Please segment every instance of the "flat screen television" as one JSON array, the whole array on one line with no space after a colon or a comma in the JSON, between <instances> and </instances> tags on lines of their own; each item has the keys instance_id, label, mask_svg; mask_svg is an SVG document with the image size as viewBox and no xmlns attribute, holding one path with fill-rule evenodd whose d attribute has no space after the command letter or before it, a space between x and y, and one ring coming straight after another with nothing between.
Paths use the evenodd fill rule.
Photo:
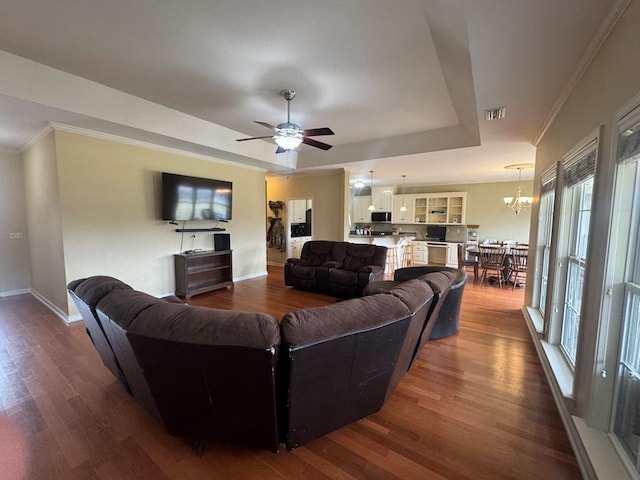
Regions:
<instances>
[{"instance_id":1,"label":"flat screen television","mask_svg":"<svg viewBox=\"0 0 640 480\"><path fill-rule=\"evenodd\" d=\"M232 182L206 178L194 177L162 172L162 219L166 221L227 221L232 219Z\"/></svg>"}]
</instances>

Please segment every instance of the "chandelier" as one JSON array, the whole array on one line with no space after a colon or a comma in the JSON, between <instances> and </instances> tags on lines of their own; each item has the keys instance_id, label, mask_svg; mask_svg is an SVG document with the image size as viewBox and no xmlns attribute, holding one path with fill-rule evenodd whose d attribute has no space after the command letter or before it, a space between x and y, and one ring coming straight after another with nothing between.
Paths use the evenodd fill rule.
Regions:
<instances>
[{"instance_id":1,"label":"chandelier","mask_svg":"<svg viewBox=\"0 0 640 480\"><path fill-rule=\"evenodd\" d=\"M506 166L503 168L510 170L518 170L518 186L514 197L504 197L503 199L506 206L512 209L517 216L522 211L530 207L533 203L533 197L529 196L523 196L521 193L521 170L526 169L533 168L534 164L532 163L524 163L520 164L515 164Z\"/></svg>"}]
</instances>

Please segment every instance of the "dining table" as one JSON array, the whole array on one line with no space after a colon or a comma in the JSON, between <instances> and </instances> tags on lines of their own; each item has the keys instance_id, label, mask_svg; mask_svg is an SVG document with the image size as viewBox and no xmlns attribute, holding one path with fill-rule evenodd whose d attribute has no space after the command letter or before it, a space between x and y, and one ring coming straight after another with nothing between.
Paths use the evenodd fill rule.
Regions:
<instances>
[{"instance_id":1,"label":"dining table","mask_svg":"<svg viewBox=\"0 0 640 480\"><path fill-rule=\"evenodd\" d=\"M503 266L503 278L505 278L505 284L511 284L514 282L510 278L512 273L513 257L512 247L508 245L503 246L506 250ZM480 252L479 248L473 248L467 249L467 253L472 256L476 257L480 262ZM489 283L497 283L499 278L495 276L488 277ZM514 286L519 287L524 286L518 282ZM481 261L480 263L480 268L482 268Z\"/></svg>"}]
</instances>

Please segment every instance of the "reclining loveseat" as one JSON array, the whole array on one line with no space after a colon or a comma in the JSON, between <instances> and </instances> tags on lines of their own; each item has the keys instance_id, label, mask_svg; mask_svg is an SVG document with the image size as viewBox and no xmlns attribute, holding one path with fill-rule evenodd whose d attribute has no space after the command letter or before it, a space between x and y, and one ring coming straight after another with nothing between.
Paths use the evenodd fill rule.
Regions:
<instances>
[{"instance_id":1,"label":"reclining loveseat","mask_svg":"<svg viewBox=\"0 0 640 480\"><path fill-rule=\"evenodd\" d=\"M383 279L387 252L387 247L376 245L333 241L314 240L306 242L303 246L300 258L288 258L284 270L285 285L303 290L320 292L339 297L348 298L361 296L363 289L370 283Z\"/></svg>"}]
</instances>

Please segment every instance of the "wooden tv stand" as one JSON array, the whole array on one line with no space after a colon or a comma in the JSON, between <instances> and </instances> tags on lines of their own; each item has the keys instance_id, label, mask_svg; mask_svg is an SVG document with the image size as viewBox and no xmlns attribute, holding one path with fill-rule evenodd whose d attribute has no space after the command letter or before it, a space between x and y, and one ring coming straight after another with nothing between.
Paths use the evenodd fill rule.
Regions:
<instances>
[{"instance_id":1,"label":"wooden tv stand","mask_svg":"<svg viewBox=\"0 0 640 480\"><path fill-rule=\"evenodd\" d=\"M188 299L194 295L222 288L233 286L232 259L232 249L223 251L207 251L174 255L175 269L176 296Z\"/></svg>"}]
</instances>

